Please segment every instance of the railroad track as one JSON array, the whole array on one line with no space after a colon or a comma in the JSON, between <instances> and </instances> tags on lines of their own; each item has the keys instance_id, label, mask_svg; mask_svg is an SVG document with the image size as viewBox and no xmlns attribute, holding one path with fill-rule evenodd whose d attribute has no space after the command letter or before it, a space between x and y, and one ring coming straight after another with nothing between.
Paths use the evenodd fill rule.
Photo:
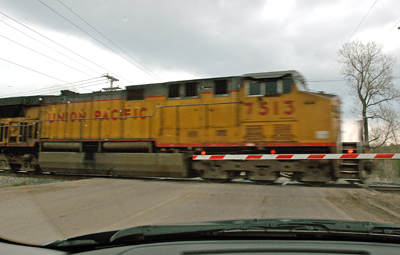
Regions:
<instances>
[{"instance_id":1,"label":"railroad track","mask_svg":"<svg viewBox=\"0 0 400 255\"><path fill-rule=\"evenodd\" d=\"M34 178L51 179L58 179L73 180L77 180L86 178L90 178L90 176L74 175L66 175L52 174L44 173L40 174L23 172L8 172L0 171L0 178L1 176L14 177L25 177L23 178L30 177Z\"/></svg>"},{"instance_id":2,"label":"railroad track","mask_svg":"<svg viewBox=\"0 0 400 255\"><path fill-rule=\"evenodd\" d=\"M377 191L383 192L400 193L400 185L394 185L390 184L384 185L386 184L381 184L379 185L368 185L368 187Z\"/></svg>"},{"instance_id":3,"label":"railroad track","mask_svg":"<svg viewBox=\"0 0 400 255\"><path fill-rule=\"evenodd\" d=\"M168 180L177 181L205 181L200 178L191 179L161 178L149 178L127 177L122 177L99 175L88 175L66 174L53 174L45 173L39 174L23 172L6 172L0 171L0 176L19 177L29 177L47 179L55 179L76 180L88 178L109 178L132 179L150 179L156 181ZM349 183L348 184L338 183L327 183L321 187L338 187L345 188L352 187L367 188L382 192L400 193L400 184L385 184L357 185ZM270 185L283 185L283 186L288 184L293 185L298 185L302 186L306 184L298 183L293 183L289 181L288 182L276 183ZM235 180L230 183L238 184L242 183L253 184L260 184L260 183L249 181L241 181Z\"/></svg>"}]
</instances>

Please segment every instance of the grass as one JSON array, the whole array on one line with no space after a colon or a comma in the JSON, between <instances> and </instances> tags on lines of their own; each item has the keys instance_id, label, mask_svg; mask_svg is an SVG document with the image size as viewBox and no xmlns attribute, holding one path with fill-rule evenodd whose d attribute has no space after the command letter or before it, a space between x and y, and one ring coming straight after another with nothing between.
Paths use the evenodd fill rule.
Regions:
<instances>
[{"instance_id":1,"label":"grass","mask_svg":"<svg viewBox=\"0 0 400 255\"><path fill-rule=\"evenodd\" d=\"M373 169L371 173L367 178L367 182L397 183L400 183L400 160L373 160L372 165L373 163ZM371 153L400 153L400 145L395 145L393 146L386 146L378 148L371 150Z\"/></svg>"},{"instance_id":2,"label":"grass","mask_svg":"<svg viewBox=\"0 0 400 255\"><path fill-rule=\"evenodd\" d=\"M15 187L27 185L25 182L20 182L22 183L16 183L12 184L12 187Z\"/></svg>"}]
</instances>

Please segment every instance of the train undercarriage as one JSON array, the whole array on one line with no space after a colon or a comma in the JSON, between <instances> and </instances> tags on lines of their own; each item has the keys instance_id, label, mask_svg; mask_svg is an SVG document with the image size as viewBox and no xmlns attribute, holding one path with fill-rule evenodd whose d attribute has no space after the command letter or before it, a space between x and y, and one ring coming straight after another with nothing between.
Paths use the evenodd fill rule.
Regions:
<instances>
[{"instance_id":1,"label":"train undercarriage","mask_svg":"<svg viewBox=\"0 0 400 255\"><path fill-rule=\"evenodd\" d=\"M45 172L65 174L100 175L128 177L162 177L185 178L200 177L207 180L224 181L241 178L257 182L272 183L282 176L308 184L317 185L342 179L352 182L363 182L365 175L361 160L329 160L325 159L319 160L223 160L192 161L192 156L200 151L195 149L191 150L156 148L149 142L109 142L97 143L63 142L52 143L46 142L32 148L11 148L3 149L0 155L0 170L16 172L20 171L37 173ZM258 154L265 153L265 148L261 151L252 151L247 148L244 152ZM356 143L345 145L343 150L355 147ZM286 148L280 151L286 152L291 151Z\"/></svg>"}]
</instances>

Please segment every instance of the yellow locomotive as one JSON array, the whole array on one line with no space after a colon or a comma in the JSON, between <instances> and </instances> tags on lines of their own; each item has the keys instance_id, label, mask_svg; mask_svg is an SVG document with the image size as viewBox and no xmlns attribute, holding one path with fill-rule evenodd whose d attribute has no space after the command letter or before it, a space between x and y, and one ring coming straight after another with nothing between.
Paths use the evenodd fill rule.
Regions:
<instances>
[{"instance_id":1,"label":"yellow locomotive","mask_svg":"<svg viewBox=\"0 0 400 255\"><path fill-rule=\"evenodd\" d=\"M303 77L297 71L283 71L249 74L238 76L190 80L141 85L127 86L125 90L81 94L63 90L59 96L32 96L0 99L0 169L15 171L42 171L49 172L147 177L189 177L200 176L206 179L231 179L239 176L258 181L274 181L281 172L291 172L296 179L307 182L323 182L347 176L334 161L255 161L193 162L190 157L201 153L214 154L255 153L264 154L273 152L280 153L335 153L338 149L340 133L340 101L338 96L307 91ZM347 178L358 179L358 173L353 171Z\"/></svg>"}]
</instances>

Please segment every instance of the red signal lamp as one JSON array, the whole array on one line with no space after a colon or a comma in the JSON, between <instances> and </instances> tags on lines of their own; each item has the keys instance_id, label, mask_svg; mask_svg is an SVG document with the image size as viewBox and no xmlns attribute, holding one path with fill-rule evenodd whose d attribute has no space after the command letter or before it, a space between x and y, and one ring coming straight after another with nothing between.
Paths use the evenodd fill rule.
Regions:
<instances>
[{"instance_id":1,"label":"red signal lamp","mask_svg":"<svg viewBox=\"0 0 400 255\"><path fill-rule=\"evenodd\" d=\"M351 154L355 151L353 149L349 149L347 150L348 154Z\"/></svg>"},{"instance_id":2,"label":"red signal lamp","mask_svg":"<svg viewBox=\"0 0 400 255\"><path fill-rule=\"evenodd\" d=\"M206 151L201 151L201 155L206 155Z\"/></svg>"},{"instance_id":3,"label":"red signal lamp","mask_svg":"<svg viewBox=\"0 0 400 255\"><path fill-rule=\"evenodd\" d=\"M275 150L271 150L271 154L275 154L277 152Z\"/></svg>"}]
</instances>

